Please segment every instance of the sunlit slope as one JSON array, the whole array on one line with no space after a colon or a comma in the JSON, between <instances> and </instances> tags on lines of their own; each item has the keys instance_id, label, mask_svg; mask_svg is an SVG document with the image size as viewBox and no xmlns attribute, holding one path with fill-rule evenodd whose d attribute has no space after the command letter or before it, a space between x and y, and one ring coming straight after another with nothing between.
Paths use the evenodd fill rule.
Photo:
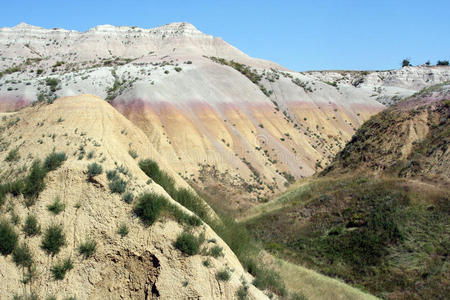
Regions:
<instances>
[{"instance_id":1,"label":"sunlit slope","mask_svg":"<svg viewBox=\"0 0 450 300\"><path fill-rule=\"evenodd\" d=\"M248 295L253 299L265 299L265 295L250 284L252 278L245 273L237 258L220 237L169 196L163 188L148 177L138 166L138 160L150 158L175 179L177 187L189 187L155 151L146 135L105 101L95 96L85 95L58 99L51 104L41 103L12 114L4 114L1 119L0 188L1 249L0 262L2 273L0 298L9 298L15 295L29 295L33 293L42 298L53 296L60 298L71 296L82 299L100 299L106 297L132 299L172 299L192 297L202 297L221 299L234 299L236 291L241 288L243 278L248 282ZM186 255L174 246L177 236L188 228L195 236L204 235L203 249L207 251L214 246L221 247L221 255L209 258L209 266L203 264L204 257L200 255ZM136 207L144 193L152 195L154 202L158 195L165 197L167 205L153 224L145 226L141 214L139 218ZM13 232L19 233L17 248L25 244L32 254L32 264L21 268L17 250L5 251L6 227L12 228ZM35 216L40 229L35 228L32 234L25 234L29 216ZM93 253L86 257L81 247L88 241L94 241L96 246ZM53 227L60 228L63 237L48 240L48 230ZM216 273L226 270L230 277L227 281L217 281ZM88 167L95 163L101 166L101 173L95 173ZM49 165L48 159L52 152L59 164ZM71 267L60 267L69 258ZM54 242L63 241L58 248ZM40 158L41 163L32 163Z\"/></svg>"}]
</instances>

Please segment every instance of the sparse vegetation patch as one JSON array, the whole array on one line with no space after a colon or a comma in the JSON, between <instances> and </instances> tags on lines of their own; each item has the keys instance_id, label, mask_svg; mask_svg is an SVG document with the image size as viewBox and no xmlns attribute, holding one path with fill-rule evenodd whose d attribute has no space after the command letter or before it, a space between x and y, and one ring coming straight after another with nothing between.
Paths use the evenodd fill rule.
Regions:
<instances>
[{"instance_id":1,"label":"sparse vegetation patch","mask_svg":"<svg viewBox=\"0 0 450 300\"><path fill-rule=\"evenodd\" d=\"M185 231L180 234L177 238L174 244L175 247L182 252L190 256L200 253L199 252L201 244L204 242L204 235L196 236L194 234Z\"/></svg>"},{"instance_id":2,"label":"sparse vegetation patch","mask_svg":"<svg viewBox=\"0 0 450 300\"><path fill-rule=\"evenodd\" d=\"M13 226L10 225L8 221L1 219L0 220L0 254L6 256L12 253L14 250L17 244L18 240L18 235L14 230Z\"/></svg>"},{"instance_id":3,"label":"sparse vegetation patch","mask_svg":"<svg viewBox=\"0 0 450 300\"><path fill-rule=\"evenodd\" d=\"M69 258L67 258L57 263L51 267L51 271L54 279L57 280L62 280L64 279L66 274L69 270L73 269L73 263L71 259Z\"/></svg>"},{"instance_id":4,"label":"sparse vegetation patch","mask_svg":"<svg viewBox=\"0 0 450 300\"><path fill-rule=\"evenodd\" d=\"M88 165L87 173L89 178L92 178L102 173L103 170L101 165L97 163L92 163Z\"/></svg>"},{"instance_id":5,"label":"sparse vegetation patch","mask_svg":"<svg viewBox=\"0 0 450 300\"><path fill-rule=\"evenodd\" d=\"M45 231L41 245L42 249L47 252L47 254L54 256L54 255L58 254L62 247L66 245L66 238L61 225L57 225L53 224L48 227Z\"/></svg>"},{"instance_id":6,"label":"sparse vegetation patch","mask_svg":"<svg viewBox=\"0 0 450 300\"><path fill-rule=\"evenodd\" d=\"M89 258L91 256L95 253L97 247L97 243L93 240L91 239L87 239L86 241L80 244L78 248L80 255L81 255L85 258Z\"/></svg>"},{"instance_id":7,"label":"sparse vegetation patch","mask_svg":"<svg viewBox=\"0 0 450 300\"><path fill-rule=\"evenodd\" d=\"M41 227L38 222L37 217L34 215L28 215L25 220L25 222L22 229L26 236L32 236L39 235L41 232Z\"/></svg>"}]
</instances>

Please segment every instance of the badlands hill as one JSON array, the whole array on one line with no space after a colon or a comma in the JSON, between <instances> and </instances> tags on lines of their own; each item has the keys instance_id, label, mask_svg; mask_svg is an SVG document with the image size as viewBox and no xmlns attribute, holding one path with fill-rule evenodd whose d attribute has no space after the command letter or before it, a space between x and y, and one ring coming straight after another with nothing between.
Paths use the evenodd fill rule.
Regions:
<instances>
[{"instance_id":1,"label":"badlands hill","mask_svg":"<svg viewBox=\"0 0 450 300\"><path fill-rule=\"evenodd\" d=\"M168 162L172 169L190 183L201 189L213 199L222 199L214 205L222 205L237 214L283 191L296 179L311 175L326 166L366 119L402 98L409 96L427 86L450 80L450 67L406 67L399 70L362 72L356 71L295 72L271 62L252 58L220 39L203 33L189 23L174 23L152 29L133 27L98 26L85 32L41 28L25 24L0 29L0 110L11 111L35 101L51 101L55 98L89 93L107 99L111 104L142 131L161 158Z\"/></svg>"},{"instance_id":2,"label":"badlands hill","mask_svg":"<svg viewBox=\"0 0 450 300\"><path fill-rule=\"evenodd\" d=\"M176 189L190 188L159 155L146 135L104 100L94 96L84 95L58 99L51 104L40 103L13 113L2 113L0 120L0 255L0 299L11 299L14 295L37 296L41 299L74 297L78 299L213 299L236 299L238 290L251 299L267 299L265 295L251 284L252 278L243 268L234 253L214 231L171 197L173 190L165 189L141 170L137 160L150 158L173 178ZM150 205L141 210L136 210L145 193L152 203L166 203L161 206ZM182 232L192 237L191 243L175 243ZM102 167L99 173L88 169L94 162ZM203 255L197 254L201 249L189 248L199 242ZM145 215L156 216L156 220L144 219Z\"/></svg>"},{"instance_id":3,"label":"badlands hill","mask_svg":"<svg viewBox=\"0 0 450 300\"><path fill-rule=\"evenodd\" d=\"M326 168L322 174L346 172L357 172L369 169L374 172L391 173L403 177L416 177L434 182L438 184L449 184L450 174L449 166L450 156L448 149L450 141L449 131L450 127L450 81L427 88L374 116L362 126L338 155L330 166Z\"/></svg>"},{"instance_id":4,"label":"badlands hill","mask_svg":"<svg viewBox=\"0 0 450 300\"><path fill-rule=\"evenodd\" d=\"M362 286L374 295L389 299L445 299L449 293L449 247L450 151L448 146L450 141L449 123L450 117L450 87L449 82L427 88L374 116L364 123L330 165L318 175L301 181L278 198L250 211L245 221L252 234L264 243L266 250L293 263L308 267L327 275L340 278L351 284Z\"/></svg>"}]
</instances>

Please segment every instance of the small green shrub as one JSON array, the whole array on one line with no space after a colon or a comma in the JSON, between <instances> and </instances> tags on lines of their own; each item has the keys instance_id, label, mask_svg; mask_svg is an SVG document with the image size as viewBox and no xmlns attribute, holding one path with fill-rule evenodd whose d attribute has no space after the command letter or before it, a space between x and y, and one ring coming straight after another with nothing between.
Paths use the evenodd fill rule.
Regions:
<instances>
[{"instance_id":1,"label":"small green shrub","mask_svg":"<svg viewBox=\"0 0 450 300\"><path fill-rule=\"evenodd\" d=\"M117 233L118 231L118 234L122 237L126 236L129 232L127 225L124 223L122 223L119 227Z\"/></svg>"},{"instance_id":2,"label":"small green shrub","mask_svg":"<svg viewBox=\"0 0 450 300\"><path fill-rule=\"evenodd\" d=\"M22 230L25 234L27 237L38 235L41 233L41 227L38 222L37 217L34 215L28 215L23 226Z\"/></svg>"},{"instance_id":3,"label":"small green shrub","mask_svg":"<svg viewBox=\"0 0 450 300\"><path fill-rule=\"evenodd\" d=\"M124 193L126 188L127 182L120 178L117 178L115 179L109 183L109 187L111 192L120 194Z\"/></svg>"},{"instance_id":4,"label":"small green shrub","mask_svg":"<svg viewBox=\"0 0 450 300\"><path fill-rule=\"evenodd\" d=\"M131 148L128 152L130 156L134 159L136 159L138 156L137 152L135 151L137 150L132 149Z\"/></svg>"},{"instance_id":5,"label":"small green shrub","mask_svg":"<svg viewBox=\"0 0 450 300\"><path fill-rule=\"evenodd\" d=\"M128 175L129 171L126 166L125 167L122 163L121 165L117 167L117 171L123 174L124 175Z\"/></svg>"},{"instance_id":6,"label":"small green shrub","mask_svg":"<svg viewBox=\"0 0 450 300\"><path fill-rule=\"evenodd\" d=\"M161 170L155 161L149 159L139 161L139 166L143 172L157 183L162 186L169 195L173 196L175 191L176 191L175 187L175 183L174 179L170 177L167 173Z\"/></svg>"},{"instance_id":7,"label":"small green shrub","mask_svg":"<svg viewBox=\"0 0 450 300\"><path fill-rule=\"evenodd\" d=\"M70 258L67 258L62 261L59 262L53 266L52 265L51 271L54 279L57 280L63 280L67 271L73 269L73 264Z\"/></svg>"},{"instance_id":8,"label":"small green shrub","mask_svg":"<svg viewBox=\"0 0 450 300\"><path fill-rule=\"evenodd\" d=\"M191 215L185 212L178 207L172 204L168 204L167 208L168 210L175 219L177 222L189 225L190 226L199 226L203 223L202 222L197 216L193 215Z\"/></svg>"},{"instance_id":9,"label":"small green shrub","mask_svg":"<svg viewBox=\"0 0 450 300\"><path fill-rule=\"evenodd\" d=\"M17 196L23 193L24 191L25 185L25 181L23 180L16 180L18 181L11 182L4 185L4 192L6 193L10 192L13 196Z\"/></svg>"},{"instance_id":10,"label":"small green shrub","mask_svg":"<svg viewBox=\"0 0 450 300\"><path fill-rule=\"evenodd\" d=\"M93 158L94 156L94 151L90 151L87 155L87 159L89 160Z\"/></svg>"},{"instance_id":11,"label":"small green shrub","mask_svg":"<svg viewBox=\"0 0 450 300\"><path fill-rule=\"evenodd\" d=\"M7 157L6 155L5 161L9 162L16 161L20 158L20 156L18 151L19 149L17 148L15 148L9 151Z\"/></svg>"},{"instance_id":12,"label":"small green shrub","mask_svg":"<svg viewBox=\"0 0 450 300\"><path fill-rule=\"evenodd\" d=\"M55 215L59 214L61 212L65 209L65 204L61 202L59 197L57 197L52 204L48 205L47 208L47 209Z\"/></svg>"},{"instance_id":13,"label":"small green shrub","mask_svg":"<svg viewBox=\"0 0 450 300\"><path fill-rule=\"evenodd\" d=\"M218 271L216 274L216 278L221 281L229 281L231 277L231 275L229 271L225 269L224 270Z\"/></svg>"},{"instance_id":14,"label":"small green shrub","mask_svg":"<svg viewBox=\"0 0 450 300\"><path fill-rule=\"evenodd\" d=\"M182 205L198 215L201 219L206 220L208 216L208 210L205 204L202 199L197 196L189 190L184 188L176 189L175 184L175 180L171 177L165 172L160 169L156 162L149 159L139 161L139 166L144 173L151 178L157 183L164 188L164 189L171 197ZM197 222L193 217L190 221Z\"/></svg>"},{"instance_id":15,"label":"small green shrub","mask_svg":"<svg viewBox=\"0 0 450 300\"><path fill-rule=\"evenodd\" d=\"M30 268L33 263L33 259L32 254L28 246L24 243L22 243L22 244L16 247L12 253L13 260L18 267L24 267Z\"/></svg>"},{"instance_id":16,"label":"small green shrub","mask_svg":"<svg viewBox=\"0 0 450 300\"><path fill-rule=\"evenodd\" d=\"M223 252L223 248L217 245L214 245L209 251L209 255L215 258L217 258L224 255Z\"/></svg>"},{"instance_id":17,"label":"small green shrub","mask_svg":"<svg viewBox=\"0 0 450 300\"><path fill-rule=\"evenodd\" d=\"M46 81L46 85L50 87L50 89L52 92L56 92L57 88L58 84L59 86L60 80L56 78L47 78Z\"/></svg>"},{"instance_id":18,"label":"small green shrub","mask_svg":"<svg viewBox=\"0 0 450 300\"><path fill-rule=\"evenodd\" d=\"M62 226L53 224L48 227L45 232L44 235L41 246L47 253L47 254L51 254L53 256L59 252L61 248L62 247L66 245L66 241L65 234L64 234Z\"/></svg>"},{"instance_id":19,"label":"small green shrub","mask_svg":"<svg viewBox=\"0 0 450 300\"><path fill-rule=\"evenodd\" d=\"M128 203L128 204L132 203L132 202L134 198L133 194L129 192L126 192L123 197L124 202Z\"/></svg>"},{"instance_id":20,"label":"small green shrub","mask_svg":"<svg viewBox=\"0 0 450 300\"><path fill-rule=\"evenodd\" d=\"M202 200L192 192L190 190L183 188L179 188L181 189L178 189L173 197L178 202L182 205L198 215L200 218L205 219L208 215L207 207L206 206Z\"/></svg>"},{"instance_id":21,"label":"small green shrub","mask_svg":"<svg viewBox=\"0 0 450 300\"><path fill-rule=\"evenodd\" d=\"M248 299L248 286L244 284L236 291L236 295L239 300L244 300Z\"/></svg>"},{"instance_id":22,"label":"small green shrub","mask_svg":"<svg viewBox=\"0 0 450 300\"><path fill-rule=\"evenodd\" d=\"M109 170L111 171L107 171L106 174L108 180L111 181L115 180L120 178L117 171L115 170Z\"/></svg>"},{"instance_id":23,"label":"small green shrub","mask_svg":"<svg viewBox=\"0 0 450 300\"><path fill-rule=\"evenodd\" d=\"M63 152L53 152L47 156L44 162L44 166L43 164L44 169L48 172L55 170L60 167L67 158L66 154Z\"/></svg>"},{"instance_id":24,"label":"small green shrub","mask_svg":"<svg viewBox=\"0 0 450 300\"><path fill-rule=\"evenodd\" d=\"M146 193L137 198L137 203L134 208L134 212L141 220L145 225L150 226L156 221L164 207L167 205L167 199L163 196L152 193Z\"/></svg>"},{"instance_id":25,"label":"small green shrub","mask_svg":"<svg viewBox=\"0 0 450 300\"><path fill-rule=\"evenodd\" d=\"M80 255L82 255L85 257L83 258L88 258L93 255L96 250L97 246L97 243L93 240L92 240L89 239L82 243L81 243L79 247L78 248Z\"/></svg>"},{"instance_id":26,"label":"small green shrub","mask_svg":"<svg viewBox=\"0 0 450 300\"><path fill-rule=\"evenodd\" d=\"M16 246L18 241L18 234L15 232L13 227L5 220L0 220L0 254L6 256L12 253Z\"/></svg>"},{"instance_id":27,"label":"small green shrub","mask_svg":"<svg viewBox=\"0 0 450 300\"><path fill-rule=\"evenodd\" d=\"M94 162L88 165L87 173L89 178L92 178L102 173L102 166L99 164Z\"/></svg>"},{"instance_id":28,"label":"small green shrub","mask_svg":"<svg viewBox=\"0 0 450 300\"><path fill-rule=\"evenodd\" d=\"M211 263L210 259L208 258L204 260L203 260L202 264L206 267L210 267Z\"/></svg>"},{"instance_id":29,"label":"small green shrub","mask_svg":"<svg viewBox=\"0 0 450 300\"><path fill-rule=\"evenodd\" d=\"M197 237L191 233L185 231L180 234L177 238L175 242L174 246L182 252L190 256L194 255L199 253L200 247L204 240L203 236L202 235L198 237Z\"/></svg>"},{"instance_id":30,"label":"small green shrub","mask_svg":"<svg viewBox=\"0 0 450 300\"><path fill-rule=\"evenodd\" d=\"M33 163L29 174L24 181L24 186L22 192L26 198L36 198L39 194L45 187L44 179L47 173L47 172L41 165L39 160L33 161Z\"/></svg>"}]
</instances>

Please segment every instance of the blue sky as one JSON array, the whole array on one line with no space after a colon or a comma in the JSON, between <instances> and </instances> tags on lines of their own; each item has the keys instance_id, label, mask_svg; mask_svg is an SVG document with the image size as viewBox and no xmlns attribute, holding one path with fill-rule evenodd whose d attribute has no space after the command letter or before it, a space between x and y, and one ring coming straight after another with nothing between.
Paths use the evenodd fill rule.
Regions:
<instances>
[{"instance_id":1,"label":"blue sky","mask_svg":"<svg viewBox=\"0 0 450 300\"><path fill-rule=\"evenodd\" d=\"M83 0L71 1L5 1L1 4L0 17L0 27L11 26L24 22L47 28L58 27L83 31L100 24L127 25L149 28L173 22L185 21L194 24L199 30L222 38L251 56L271 60L297 71L333 69L387 69L398 68L403 58L410 58L412 64L422 64L429 59L433 65L439 59L450 60L450 0L436 0L420 1L388 0L282 1L247 0L235 1L212 0L208 1L138 1L134 0L122 1L87 1Z\"/></svg>"}]
</instances>

